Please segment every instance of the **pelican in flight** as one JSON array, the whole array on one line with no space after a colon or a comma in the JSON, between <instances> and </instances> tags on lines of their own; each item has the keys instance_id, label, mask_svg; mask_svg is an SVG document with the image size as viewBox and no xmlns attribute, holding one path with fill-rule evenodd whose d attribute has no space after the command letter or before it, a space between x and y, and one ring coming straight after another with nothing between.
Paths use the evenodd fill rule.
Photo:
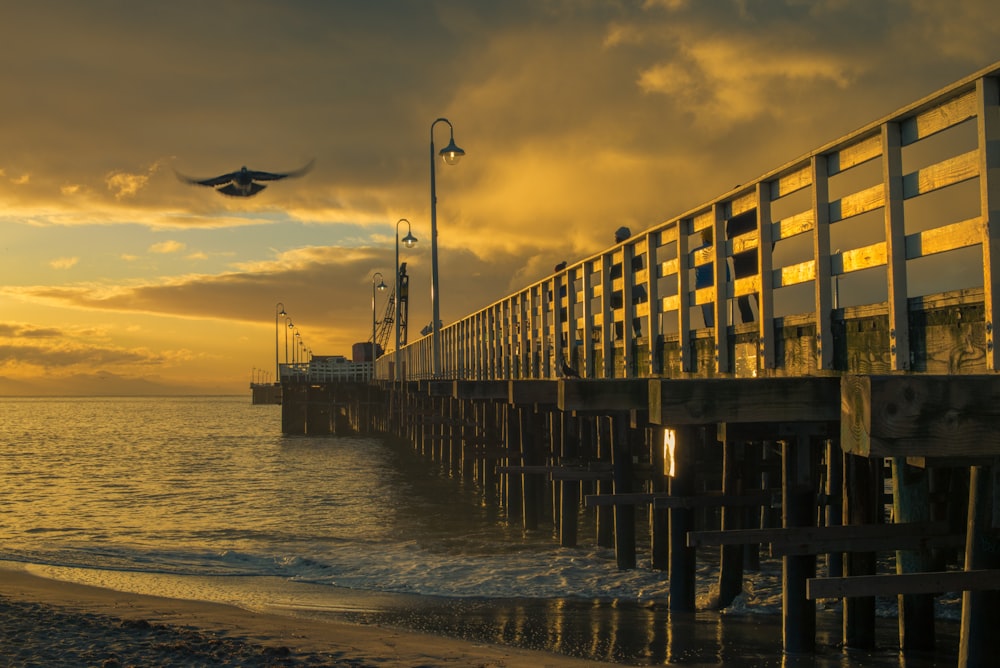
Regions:
<instances>
[{"instance_id":1,"label":"pelican in flight","mask_svg":"<svg viewBox=\"0 0 1000 668\"><path fill-rule=\"evenodd\" d=\"M251 197L267 187L257 181L274 181L286 178L300 176L312 169L313 161L311 161L303 167L290 172L278 173L250 170L245 165L238 171L205 179L197 179L184 176L178 173L177 176L183 181L191 184L207 186L215 188L217 192L234 197Z\"/></svg>"}]
</instances>

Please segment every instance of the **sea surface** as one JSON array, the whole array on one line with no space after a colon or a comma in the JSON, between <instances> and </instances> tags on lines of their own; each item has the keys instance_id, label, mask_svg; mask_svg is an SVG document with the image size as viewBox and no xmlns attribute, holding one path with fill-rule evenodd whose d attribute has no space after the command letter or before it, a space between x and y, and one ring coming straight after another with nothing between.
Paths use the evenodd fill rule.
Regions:
<instances>
[{"instance_id":1,"label":"sea surface","mask_svg":"<svg viewBox=\"0 0 1000 668\"><path fill-rule=\"evenodd\" d=\"M941 650L932 655L900 658L892 601L882 602L878 650L858 654L840 650L839 603L820 601L818 653L800 658L781 655L780 562L764 560L761 571L747 574L744 594L726 611L710 610L716 555L699 553L699 612L682 614L667 611L667 575L641 562L636 570L617 571L613 552L596 547L582 519L580 548L560 548L550 529L528 532L507 523L498 509L483 505L479 491L416 457L407 447L373 438L283 436L280 432L280 406L252 406L248 396L212 397L0 398L0 560L45 576L128 591L230 603L253 609L397 625L438 633L549 650L600 661L635 665L746 666L954 666L956 626L946 609L939 624Z\"/></svg>"}]
</instances>

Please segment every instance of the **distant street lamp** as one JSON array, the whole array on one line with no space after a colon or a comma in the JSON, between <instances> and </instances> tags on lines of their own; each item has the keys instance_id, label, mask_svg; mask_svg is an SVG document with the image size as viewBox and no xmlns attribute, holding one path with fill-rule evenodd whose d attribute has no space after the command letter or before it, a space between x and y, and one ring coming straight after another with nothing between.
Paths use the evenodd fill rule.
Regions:
<instances>
[{"instance_id":1,"label":"distant street lamp","mask_svg":"<svg viewBox=\"0 0 1000 668\"><path fill-rule=\"evenodd\" d=\"M286 366L289 362L288 345L288 332L290 329L294 329L294 325L291 321L290 317L286 315L285 320L286 327L285 328L285 352L284 357Z\"/></svg>"},{"instance_id":2,"label":"distant street lamp","mask_svg":"<svg viewBox=\"0 0 1000 668\"><path fill-rule=\"evenodd\" d=\"M441 341L439 334L440 327L439 323L440 318L437 240L436 211L436 186L435 169L434 126L442 121L448 125L450 133L450 140L448 145L439 152L446 164L455 165L466 152L455 144L453 126L447 118L438 118L431 124L430 139L430 166L431 210L431 243L432 285L431 290L432 312L432 321L431 326L432 338L433 377L440 378L442 371L441 365L442 361Z\"/></svg>"},{"instance_id":3,"label":"distant street lamp","mask_svg":"<svg viewBox=\"0 0 1000 668\"><path fill-rule=\"evenodd\" d=\"M395 337L394 360L394 377L401 381L401 375L399 369L399 351L401 344L401 331L400 327L401 305L401 288L399 254L399 246L400 242L399 233L399 224L405 222L408 230L402 241L406 248L411 248L418 242L417 238L412 233L410 222L404 218L400 218L396 224L395 263Z\"/></svg>"},{"instance_id":4,"label":"distant street lamp","mask_svg":"<svg viewBox=\"0 0 1000 668\"><path fill-rule=\"evenodd\" d=\"M279 344L278 327L279 317L288 315L286 314L283 303L279 302L276 304L275 327L275 367L276 377L280 378L279 349Z\"/></svg>"},{"instance_id":5,"label":"distant street lamp","mask_svg":"<svg viewBox=\"0 0 1000 668\"><path fill-rule=\"evenodd\" d=\"M371 358L373 375L374 373L374 364L377 356L376 351L376 290L384 291L387 287L384 282L383 277L381 272L375 272L372 278L372 356ZM378 283L376 286L376 276L378 279Z\"/></svg>"},{"instance_id":6,"label":"distant street lamp","mask_svg":"<svg viewBox=\"0 0 1000 668\"><path fill-rule=\"evenodd\" d=\"M299 357L298 353L299 347L301 343L300 332L296 329L294 334L293 345L293 363L296 364L299 362Z\"/></svg>"}]
</instances>

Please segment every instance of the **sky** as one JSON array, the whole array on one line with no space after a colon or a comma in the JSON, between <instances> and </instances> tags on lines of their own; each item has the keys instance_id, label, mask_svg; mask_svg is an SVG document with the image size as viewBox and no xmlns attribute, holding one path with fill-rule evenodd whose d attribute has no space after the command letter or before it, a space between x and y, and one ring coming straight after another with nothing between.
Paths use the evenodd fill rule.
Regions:
<instances>
[{"instance_id":1,"label":"sky","mask_svg":"<svg viewBox=\"0 0 1000 668\"><path fill-rule=\"evenodd\" d=\"M373 274L392 282L397 221L406 218L419 244L400 253L410 276L409 339L430 321L430 140L434 119L447 117L466 156L455 166L436 166L441 318L447 324L549 274L556 263L590 256L612 246L614 230L624 225L636 233L678 215L999 60L1000 28L993 0L339 0L0 1L0 355L0 394L245 393L252 379L274 379L276 342L283 362L285 318L276 337L276 314L282 305L306 349L317 355L351 355L353 344L371 338ZM302 177L274 182L253 198L230 198L180 180L177 174L205 178L247 167L265 171L292 171L312 161L315 167ZM432 130L436 149L450 140L446 123ZM376 295L380 319L388 291Z\"/></svg>"}]
</instances>

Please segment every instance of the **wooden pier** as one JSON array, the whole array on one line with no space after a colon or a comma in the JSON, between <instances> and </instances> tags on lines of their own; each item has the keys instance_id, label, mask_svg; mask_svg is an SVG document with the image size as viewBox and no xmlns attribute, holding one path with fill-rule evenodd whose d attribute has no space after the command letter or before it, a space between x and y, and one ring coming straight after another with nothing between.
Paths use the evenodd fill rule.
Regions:
<instances>
[{"instance_id":1,"label":"wooden pier","mask_svg":"<svg viewBox=\"0 0 1000 668\"><path fill-rule=\"evenodd\" d=\"M741 591L743 576L763 550L782 560L784 651L809 653L815 647L816 599L843 598L844 646L868 649L875 643L875 594L899 596L900 647L904 652L934 647L933 597L945 591L963 591L960 667L991 665L1000 647L1000 377L993 329L1000 284L1000 128L1000 63L868 125L698 207L573 264L441 329L442 373L435 377L430 336L383 356L376 364L376 381L344 389L321 383L283 389L283 431L314 434L339 427L398 437L448 472L477 484L484 498L526 529L549 528L564 547L578 544L580 521L592 522L596 543L614 548L619 569L634 568L641 557L669 578L669 609L694 610L697 549L720 550L718 607L727 606ZM877 556L894 555L896 574L876 574Z\"/></svg>"}]
</instances>

